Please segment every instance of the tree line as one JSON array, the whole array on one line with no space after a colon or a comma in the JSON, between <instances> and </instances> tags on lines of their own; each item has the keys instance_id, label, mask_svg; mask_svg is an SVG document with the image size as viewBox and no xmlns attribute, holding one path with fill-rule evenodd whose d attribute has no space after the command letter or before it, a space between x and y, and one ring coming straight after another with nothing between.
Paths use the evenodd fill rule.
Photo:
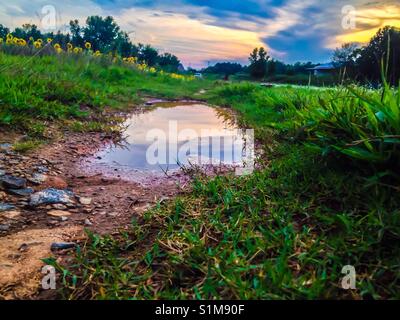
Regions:
<instances>
[{"instance_id":1,"label":"tree line","mask_svg":"<svg viewBox=\"0 0 400 320\"><path fill-rule=\"evenodd\" d=\"M139 44L132 43L127 33L122 30L111 16L105 17L95 16L91 16L86 19L85 25L81 25L78 20L73 20L69 22L69 33L55 32L42 33L36 24L25 24L12 30L0 24L0 38L5 39L8 34L27 41L31 39L37 40L42 39L45 43L48 38L53 39L53 43L58 43L65 49L69 43L76 47L84 48L86 43L90 43L93 51L98 50L105 54L109 53L123 57L137 57L139 61L150 66L158 66L169 72L177 72L181 64L180 60L174 55L170 53L165 53L161 54L157 49L149 45Z\"/></svg>"},{"instance_id":2,"label":"tree line","mask_svg":"<svg viewBox=\"0 0 400 320\"><path fill-rule=\"evenodd\" d=\"M331 61L334 67L336 67L336 73L341 75L342 79L346 79L363 84L380 85L383 76L390 83L394 85L398 84L400 77L400 29L390 26L386 26L378 31L371 39L369 43L363 46L353 43L344 44L341 48L337 48L333 53ZM249 65L243 66L237 63L225 62L216 64L202 70L206 73L223 74L226 78L231 75L239 73L247 73L253 78L259 80L278 75L289 75L308 74L311 68L319 65L311 62L288 64L278 60L271 58L267 51L262 47L253 49L249 57Z\"/></svg>"}]
</instances>

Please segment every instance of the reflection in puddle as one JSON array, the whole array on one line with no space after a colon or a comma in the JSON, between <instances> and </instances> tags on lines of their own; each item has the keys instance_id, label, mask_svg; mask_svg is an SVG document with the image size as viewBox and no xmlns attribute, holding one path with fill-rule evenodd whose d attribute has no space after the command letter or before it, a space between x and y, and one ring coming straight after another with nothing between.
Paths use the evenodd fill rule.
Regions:
<instances>
[{"instance_id":1,"label":"reflection in puddle","mask_svg":"<svg viewBox=\"0 0 400 320\"><path fill-rule=\"evenodd\" d=\"M241 130L236 130L221 110L197 103L158 104L158 105L150 110L143 113L131 115L124 125L126 127L124 143L118 146L110 145L96 154L93 161L95 165L107 167L117 171L133 170L143 172L162 173L166 171L173 171L179 169L181 165L187 165L191 164L202 165L212 164L237 165L242 164L243 145L244 137Z\"/></svg>"}]
</instances>

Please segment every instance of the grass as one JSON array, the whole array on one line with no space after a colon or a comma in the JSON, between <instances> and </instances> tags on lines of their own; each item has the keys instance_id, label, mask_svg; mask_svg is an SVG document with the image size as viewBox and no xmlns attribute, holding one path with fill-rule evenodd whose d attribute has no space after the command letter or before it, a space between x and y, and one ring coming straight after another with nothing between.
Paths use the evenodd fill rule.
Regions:
<instances>
[{"instance_id":1,"label":"grass","mask_svg":"<svg viewBox=\"0 0 400 320\"><path fill-rule=\"evenodd\" d=\"M171 78L166 75L146 73L127 66L121 63L113 64L105 58L96 58L83 55L79 56L65 54L59 55L25 56L5 54L0 51L0 125L11 128L17 128L33 138L43 138L48 124L53 124L63 120L74 120L82 123L88 121L92 123L103 120L101 113L106 110L119 110L128 108L137 104L146 96L169 98L188 98L206 85L206 81L187 81ZM93 129L99 130L99 125Z\"/></svg>"},{"instance_id":2,"label":"grass","mask_svg":"<svg viewBox=\"0 0 400 320\"><path fill-rule=\"evenodd\" d=\"M241 126L255 128L257 140L265 152L259 169L247 177L228 176L211 178L195 177L190 192L158 205L132 221L130 230L115 236L100 236L89 233L87 242L77 249L70 264L61 266L53 258L45 261L57 267L62 276L60 296L71 299L394 299L400 298L400 249L398 245L400 236L398 151L400 92L386 86L380 91L368 91L361 88L336 88L317 90L309 88L264 88L251 83L218 84L201 97L216 105L229 106L238 112ZM118 119L106 116L104 111L128 108L146 95L173 98L191 97L203 87L212 88L210 81L185 82L158 75L141 73L121 65L115 65L82 57L78 59L67 56L20 57L0 54L0 124L6 128L16 127L29 133L28 140L13 147L23 152L35 146L37 139L48 135L48 126L57 123L62 128L77 132L98 131L114 131ZM353 265L357 273L357 289L348 291L341 288L342 268L346 265Z\"/></svg>"},{"instance_id":3,"label":"grass","mask_svg":"<svg viewBox=\"0 0 400 320\"><path fill-rule=\"evenodd\" d=\"M268 89L247 83L220 86L209 92L207 98L212 103L230 106L239 112L241 125L255 128L257 137L266 152L263 166L248 177L229 176L212 178L196 177L192 185L192 191L173 200L159 205L133 220L130 231L115 237L101 237L90 233L87 243L77 250L74 262L68 266L60 266L53 260L46 260L56 266L63 275L63 297L71 299L400 299L400 249L397 244L400 238L400 212L397 175L383 176L375 176L382 167L371 166L371 162L341 151L326 153L307 147L318 137L322 142L321 146L331 146L335 131L347 143L370 128L372 115L361 111L367 106L362 102L366 100L369 107L378 106L376 118L380 111L399 109L398 97L394 90L387 94L371 92L332 89L320 91L305 89L278 88ZM357 273L357 289L348 291L341 288L342 267L353 264ZM340 112L322 120L316 115L332 109L328 101L334 101ZM396 128L388 123L378 125L382 133ZM359 129L354 135L341 135L354 125ZM348 126L343 125L346 118Z\"/></svg>"}]
</instances>

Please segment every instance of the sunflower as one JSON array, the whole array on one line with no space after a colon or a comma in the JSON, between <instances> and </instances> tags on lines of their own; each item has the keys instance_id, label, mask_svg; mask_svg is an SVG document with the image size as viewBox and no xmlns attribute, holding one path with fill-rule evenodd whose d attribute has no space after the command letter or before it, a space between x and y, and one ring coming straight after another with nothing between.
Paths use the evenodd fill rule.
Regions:
<instances>
[{"instance_id":1,"label":"sunflower","mask_svg":"<svg viewBox=\"0 0 400 320\"><path fill-rule=\"evenodd\" d=\"M86 42L85 44L85 48L89 50L89 48L90 50L92 46L90 42Z\"/></svg>"},{"instance_id":2,"label":"sunflower","mask_svg":"<svg viewBox=\"0 0 400 320\"><path fill-rule=\"evenodd\" d=\"M42 44L41 42L37 41L36 40L33 44L36 49L37 49L41 48Z\"/></svg>"},{"instance_id":3,"label":"sunflower","mask_svg":"<svg viewBox=\"0 0 400 320\"><path fill-rule=\"evenodd\" d=\"M53 40L54 39L48 38L47 41L47 43L51 43Z\"/></svg>"},{"instance_id":4,"label":"sunflower","mask_svg":"<svg viewBox=\"0 0 400 320\"><path fill-rule=\"evenodd\" d=\"M36 43L37 42L41 44L43 43L43 40L41 39L37 39Z\"/></svg>"},{"instance_id":5,"label":"sunflower","mask_svg":"<svg viewBox=\"0 0 400 320\"><path fill-rule=\"evenodd\" d=\"M58 50L61 49L60 43L59 45L57 42L54 46L54 49Z\"/></svg>"},{"instance_id":6,"label":"sunflower","mask_svg":"<svg viewBox=\"0 0 400 320\"><path fill-rule=\"evenodd\" d=\"M68 43L67 46L68 49L71 50L73 49L73 45L70 43Z\"/></svg>"}]
</instances>

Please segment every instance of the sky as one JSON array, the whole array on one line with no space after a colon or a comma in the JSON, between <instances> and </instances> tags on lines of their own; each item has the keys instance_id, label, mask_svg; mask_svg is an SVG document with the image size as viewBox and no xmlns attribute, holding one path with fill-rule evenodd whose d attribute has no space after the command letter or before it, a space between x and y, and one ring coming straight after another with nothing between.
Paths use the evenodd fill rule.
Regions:
<instances>
[{"instance_id":1,"label":"sky","mask_svg":"<svg viewBox=\"0 0 400 320\"><path fill-rule=\"evenodd\" d=\"M46 30L46 17L50 11L48 6L53 6L56 14L56 29L66 31L69 20L78 19L82 24L89 15L113 16L122 29L128 32L133 42L149 43L163 52L170 52L178 56L186 67L200 68L219 61L232 61L247 64L250 51L256 47L265 47L273 58L289 63L310 61L323 63L329 61L334 49L347 42L367 43L380 27L387 25L400 26L400 0L208 0L65 0L61 1L45 0L0 0L0 24L13 28L26 23L34 23Z\"/></svg>"}]
</instances>

